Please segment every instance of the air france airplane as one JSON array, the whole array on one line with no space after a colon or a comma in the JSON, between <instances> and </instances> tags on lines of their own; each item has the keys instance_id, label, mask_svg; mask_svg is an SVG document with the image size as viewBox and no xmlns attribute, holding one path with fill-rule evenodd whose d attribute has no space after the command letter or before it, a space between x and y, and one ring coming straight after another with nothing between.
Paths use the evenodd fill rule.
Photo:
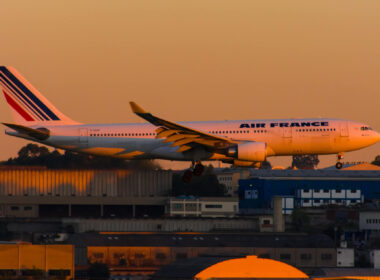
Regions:
<instances>
[{"instance_id":1,"label":"air france airplane","mask_svg":"<svg viewBox=\"0 0 380 280\"><path fill-rule=\"evenodd\" d=\"M203 170L202 161L220 161L238 166L256 167L268 157L313 154L338 154L338 159L336 167L340 169L343 165L340 161L344 152L352 151L364 148L378 142L380 138L380 134L365 124L353 121L321 118L303 119L242 120L232 121L172 122L158 117L144 110L134 102L130 102L131 110L149 123L143 124L137 123L115 124L84 124L73 121L58 110L13 67L0 66L0 80L5 98L13 113L15 123L4 123L8 128L4 133L14 136L62 149L99 156L107 156L125 159L161 159L193 162L193 173L199 176ZM187 171L186 176L191 178L191 171Z\"/></svg>"}]
</instances>

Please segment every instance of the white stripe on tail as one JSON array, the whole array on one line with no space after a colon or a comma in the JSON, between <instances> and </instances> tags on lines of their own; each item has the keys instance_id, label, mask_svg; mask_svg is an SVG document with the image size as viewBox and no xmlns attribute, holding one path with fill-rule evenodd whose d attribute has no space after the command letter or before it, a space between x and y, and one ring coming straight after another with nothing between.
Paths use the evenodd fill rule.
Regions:
<instances>
[{"instance_id":1,"label":"white stripe on tail","mask_svg":"<svg viewBox=\"0 0 380 280\"><path fill-rule=\"evenodd\" d=\"M2 91L12 111L16 123L32 125L41 123L55 125L79 124L69 118L62 113L54 106L35 88L15 69L11 67L0 66L0 83L3 89Z\"/></svg>"}]
</instances>

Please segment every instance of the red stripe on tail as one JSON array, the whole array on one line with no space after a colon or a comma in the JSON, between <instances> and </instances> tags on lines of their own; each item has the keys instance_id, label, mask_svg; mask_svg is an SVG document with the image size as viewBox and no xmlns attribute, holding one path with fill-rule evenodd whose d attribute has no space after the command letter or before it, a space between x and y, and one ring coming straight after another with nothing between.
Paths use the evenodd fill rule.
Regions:
<instances>
[{"instance_id":1,"label":"red stripe on tail","mask_svg":"<svg viewBox=\"0 0 380 280\"><path fill-rule=\"evenodd\" d=\"M3 90L4 95L9 105L27 121L34 121L34 119L21 107L4 91L6 90Z\"/></svg>"}]
</instances>

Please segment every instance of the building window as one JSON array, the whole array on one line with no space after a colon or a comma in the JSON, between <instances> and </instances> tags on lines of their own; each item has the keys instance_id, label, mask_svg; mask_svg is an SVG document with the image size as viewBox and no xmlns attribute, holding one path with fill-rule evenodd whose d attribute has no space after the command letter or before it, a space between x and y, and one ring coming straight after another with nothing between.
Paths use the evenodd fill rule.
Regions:
<instances>
[{"instance_id":1,"label":"building window","mask_svg":"<svg viewBox=\"0 0 380 280\"><path fill-rule=\"evenodd\" d=\"M341 193L341 190L335 190L336 193Z\"/></svg>"},{"instance_id":2,"label":"building window","mask_svg":"<svg viewBox=\"0 0 380 280\"><path fill-rule=\"evenodd\" d=\"M314 200L314 203L320 203L320 201L321 200L318 199Z\"/></svg>"},{"instance_id":3,"label":"building window","mask_svg":"<svg viewBox=\"0 0 380 280\"><path fill-rule=\"evenodd\" d=\"M156 255L156 259L161 260L165 260L166 259L166 255L163 253L157 253Z\"/></svg>"},{"instance_id":4,"label":"building window","mask_svg":"<svg viewBox=\"0 0 380 280\"><path fill-rule=\"evenodd\" d=\"M31 211L32 210L32 206L25 206L24 209L24 211Z\"/></svg>"},{"instance_id":5,"label":"building window","mask_svg":"<svg viewBox=\"0 0 380 280\"><path fill-rule=\"evenodd\" d=\"M48 271L49 275L52 276L57 276L58 280L62 278L58 278L59 277L66 276L70 276L70 270L66 269L52 269Z\"/></svg>"},{"instance_id":6,"label":"building window","mask_svg":"<svg viewBox=\"0 0 380 280\"><path fill-rule=\"evenodd\" d=\"M305 198L304 203L309 203L309 199L306 199Z\"/></svg>"},{"instance_id":7,"label":"building window","mask_svg":"<svg viewBox=\"0 0 380 280\"><path fill-rule=\"evenodd\" d=\"M100 252L101 253L95 253L93 254L94 258L100 259L104 257L104 254Z\"/></svg>"},{"instance_id":8,"label":"building window","mask_svg":"<svg viewBox=\"0 0 380 280\"><path fill-rule=\"evenodd\" d=\"M174 210L179 210L183 208L183 204L177 203L173 204L172 203L173 209Z\"/></svg>"},{"instance_id":9,"label":"building window","mask_svg":"<svg viewBox=\"0 0 380 280\"><path fill-rule=\"evenodd\" d=\"M321 260L332 260L332 254L328 253L324 253L326 254L321 254Z\"/></svg>"},{"instance_id":10,"label":"building window","mask_svg":"<svg viewBox=\"0 0 380 280\"><path fill-rule=\"evenodd\" d=\"M177 253L176 255L176 259L179 260L183 259L187 259L187 253Z\"/></svg>"},{"instance_id":11,"label":"building window","mask_svg":"<svg viewBox=\"0 0 380 280\"><path fill-rule=\"evenodd\" d=\"M265 219L264 221L263 219L263 224L265 225L269 225L270 224L270 220Z\"/></svg>"},{"instance_id":12,"label":"building window","mask_svg":"<svg viewBox=\"0 0 380 280\"><path fill-rule=\"evenodd\" d=\"M312 255L309 253L304 253L300 255L301 260L311 260L312 259Z\"/></svg>"},{"instance_id":13,"label":"building window","mask_svg":"<svg viewBox=\"0 0 380 280\"><path fill-rule=\"evenodd\" d=\"M324 193L328 193L330 191L328 189L324 189L323 191Z\"/></svg>"},{"instance_id":14,"label":"building window","mask_svg":"<svg viewBox=\"0 0 380 280\"><path fill-rule=\"evenodd\" d=\"M289 254L280 254L280 259L283 260L290 260L291 259L291 255Z\"/></svg>"},{"instance_id":15,"label":"building window","mask_svg":"<svg viewBox=\"0 0 380 280\"><path fill-rule=\"evenodd\" d=\"M302 191L305 193L309 193L310 190L308 189Z\"/></svg>"},{"instance_id":16,"label":"building window","mask_svg":"<svg viewBox=\"0 0 380 280\"><path fill-rule=\"evenodd\" d=\"M270 258L270 254L266 253L262 253L264 254L261 254L257 257L261 258L265 258L269 259Z\"/></svg>"},{"instance_id":17,"label":"building window","mask_svg":"<svg viewBox=\"0 0 380 280\"><path fill-rule=\"evenodd\" d=\"M17 206L11 206L11 211L18 211L19 209L19 207Z\"/></svg>"},{"instance_id":18,"label":"building window","mask_svg":"<svg viewBox=\"0 0 380 280\"><path fill-rule=\"evenodd\" d=\"M222 205L211 204L207 204L206 203L205 208L222 208Z\"/></svg>"},{"instance_id":19,"label":"building window","mask_svg":"<svg viewBox=\"0 0 380 280\"><path fill-rule=\"evenodd\" d=\"M317 189L313 191L316 193L319 193L320 191L321 190Z\"/></svg>"},{"instance_id":20,"label":"building window","mask_svg":"<svg viewBox=\"0 0 380 280\"><path fill-rule=\"evenodd\" d=\"M144 253L135 253L135 258L140 259L145 258L145 257Z\"/></svg>"},{"instance_id":21,"label":"building window","mask_svg":"<svg viewBox=\"0 0 380 280\"><path fill-rule=\"evenodd\" d=\"M356 193L358 191L356 190L351 190L351 193Z\"/></svg>"}]
</instances>

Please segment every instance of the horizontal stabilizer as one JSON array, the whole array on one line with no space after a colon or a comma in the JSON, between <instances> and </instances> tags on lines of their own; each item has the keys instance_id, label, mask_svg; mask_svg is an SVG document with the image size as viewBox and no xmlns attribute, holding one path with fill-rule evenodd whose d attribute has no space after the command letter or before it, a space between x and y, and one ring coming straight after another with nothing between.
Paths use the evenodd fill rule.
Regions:
<instances>
[{"instance_id":1,"label":"horizontal stabilizer","mask_svg":"<svg viewBox=\"0 0 380 280\"><path fill-rule=\"evenodd\" d=\"M50 135L50 131L47 129L42 127L40 128L35 129L20 125L7 123L2 123L6 126L17 131L18 132L25 135L29 136L38 140L46 140Z\"/></svg>"}]
</instances>

